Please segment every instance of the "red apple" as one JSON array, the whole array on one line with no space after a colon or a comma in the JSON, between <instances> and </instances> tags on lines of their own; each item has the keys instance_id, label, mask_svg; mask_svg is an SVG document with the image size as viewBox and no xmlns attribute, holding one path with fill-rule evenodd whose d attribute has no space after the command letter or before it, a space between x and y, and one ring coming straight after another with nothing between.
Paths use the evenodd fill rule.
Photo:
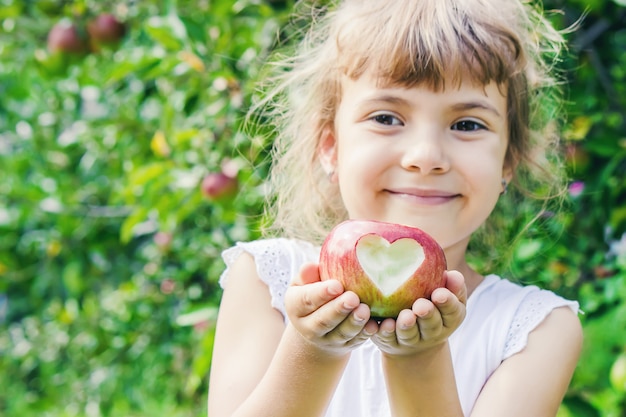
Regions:
<instances>
[{"instance_id":1,"label":"red apple","mask_svg":"<svg viewBox=\"0 0 626 417\"><path fill-rule=\"evenodd\" d=\"M236 178L223 172L214 172L206 175L203 179L201 185L201 191L209 200L218 200L232 198L237 193L238 187L238 182Z\"/></svg>"},{"instance_id":2,"label":"red apple","mask_svg":"<svg viewBox=\"0 0 626 417\"><path fill-rule=\"evenodd\" d=\"M447 267L444 252L437 242L425 232L417 228L396 224L373 221L349 220L335 226L322 245L319 264L320 276L322 280L335 279L341 282L346 290L354 291L363 303L369 305L372 317L377 318L396 317L402 309L410 309L417 298L429 298L433 290L445 285L444 271Z\"/></svg>"},{"instance_id":3,"label":"red apple","mask_svg":"<svg viewBox=\"0 0 626 417\"><path fill-rule=\"evenodd\" d=\"M118 20L114 15L108 13L104 13L97 16L87 24L87 30L90 36L93 48L97 50L104 45L115 46L122 39L126 32L126 25Z\"/></svg>"},{"instance_id":4,"label":"red apple","mask_svg":"<svg viewBox=\"0 0 626 417\"><path fill-rule=\"evenodd\" d=\"M170 278L167 278L162 281L160 285L160 289L163 294L170 294L174 292L176 288L176 284L174 280Z\"/></svg>"},{"instance_id":5,"label":"red apple","mask_svg":"<svg viewBox=\"0 0 626 417\"><path fill-rule=\"evenodd\" d=\"M171 233L167 232L159 231L154 235L153 240L156 245L160 250L165 252L169 250L173 239L173 235Z\"/></svg>"},{"instance_id":6,"label":"red apple","mask_svg":"<svg viewBox=\"0 0 626 417\"><path fill-rule=\"evenodd\" d=\"M80 54L84 54L88 52L88 40L86 36L78 26L69 20L62 20L55 24L48 34L47 41L48 50L52 53L60 52L65 53Z\"/></svg>"}]
</instances>

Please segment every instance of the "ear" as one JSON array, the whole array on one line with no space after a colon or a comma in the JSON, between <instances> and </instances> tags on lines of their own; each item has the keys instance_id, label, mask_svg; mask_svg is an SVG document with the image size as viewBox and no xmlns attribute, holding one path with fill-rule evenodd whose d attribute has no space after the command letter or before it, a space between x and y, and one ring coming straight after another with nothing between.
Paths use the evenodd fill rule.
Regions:
<instances>
[{"instance_id":1,"label":"ear","mask_svg":"<svg viewBox=\"0 0 626 417\"><path fill-rule=\"evenodd\" d=\"M502 174L502 178L506 181L507 184L510 184L514 174L514 168L510 166L506 165L503 168Z\"/></svg>"},{"instance_id":2,"label":"ear","mask_svg":"<svg viewBox=\"0 0 626 417\"><path fill-rule=\"evenodd\" d=\"M334 131L329 125L323 128L320 139L318 154L319 159L323 169L329 175L333 174L337 168L337 143Z\"/></svg>"},{"instance_id":3,"label":"ear","mask_svg":"<svg viewBox=\"0 0 626 417\"><path fill-rule=\"evenodd\" d=\"M513 178L518 165L518 159L511 155L509 155L507 151L507 155L505 157L503 166L502 171L502 177L509 185Z\"/></svg>"}]
</instances>

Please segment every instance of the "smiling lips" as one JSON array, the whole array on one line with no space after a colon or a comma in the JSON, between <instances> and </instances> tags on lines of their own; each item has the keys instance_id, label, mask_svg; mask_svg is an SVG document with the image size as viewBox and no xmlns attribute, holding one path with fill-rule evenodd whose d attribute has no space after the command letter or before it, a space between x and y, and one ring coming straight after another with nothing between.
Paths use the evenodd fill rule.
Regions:
<instances>
[{"instance_id":1,"label":"smiling lips","mask_svg":"<svg viewBox=\"0 0 626 417\"><path fill-rule=\"evenodd\" d=\"M415 203L426 205L437 205L446 203L462 195L460 194L439 190L427 189L403 188L395 188L393 189L386 189L385 191L391 194L411 201Z\"/></svg>"}]
</instances>

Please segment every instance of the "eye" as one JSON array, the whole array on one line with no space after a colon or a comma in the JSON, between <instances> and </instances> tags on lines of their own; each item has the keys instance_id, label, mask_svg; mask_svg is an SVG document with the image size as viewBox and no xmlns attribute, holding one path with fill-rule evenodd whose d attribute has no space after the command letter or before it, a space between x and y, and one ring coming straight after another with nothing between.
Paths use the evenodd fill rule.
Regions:
<instances>
[{"instance_id":1,"label":"eye","mask_svg":"<svg viewBox=\"0 0 626 417\"><path fill-rule=\"evenodd\" d=\"M454 123L451 127L452 130L462 131L469 132L481 130L485 130L487 128L482 124L472 120L461 120L461 121Z\"/></svg>"},{"instance_id":2,"label":"eye","mask_svg":"<svg viewBox=\"0 0 626 417\"><path fill-rule=\"evenodd\" d=\"M372 120L377 123L388 126L401 126L404 124L403 123L400 119L395 116L391 114L385 114L377 114L372 116L371 119Z\"/></svg>"}]
</instances>

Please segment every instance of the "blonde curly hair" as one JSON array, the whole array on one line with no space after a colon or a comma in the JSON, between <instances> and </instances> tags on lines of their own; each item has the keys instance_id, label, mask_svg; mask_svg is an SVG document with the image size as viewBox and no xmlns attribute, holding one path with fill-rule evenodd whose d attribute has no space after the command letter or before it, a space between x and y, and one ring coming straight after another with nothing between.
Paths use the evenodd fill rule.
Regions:
<instances>
[{"instance_id":1,"label":"blonde curly hair","mask_svg":"<svg viewBox=\"0 0 626 417\"><path fill-rule=\"evenodd\" d=\"M295 14L307 17L306 29L298 29L298 43L288 43L287 54L277 54L263 88L264 97L252 109L252 119L270 129L273 146L267 210L269 225L266 234L297 238L319 244L334 225L347 218L337 184L329 181L317 158L323 129L333 126L336 110L342 94L340 80L343 75L356 79L366 71L375 71L382 83L405 86L426 85L435 90L446 89L444 79L458 84L468 72L475 81L485 84L496 82L506 93L508 109L509 145L505 160L517 168L513 182L517 191L540 197L558 195L562 188L558 159L554 157L558 142L554 121L559 108L559 88L552 71L564 44L563 33L553 27L536 4L523 0L346 0L325 5L309 4ZM302 20L295 20L297 28Z\"/></svg>"}]
</instances>

